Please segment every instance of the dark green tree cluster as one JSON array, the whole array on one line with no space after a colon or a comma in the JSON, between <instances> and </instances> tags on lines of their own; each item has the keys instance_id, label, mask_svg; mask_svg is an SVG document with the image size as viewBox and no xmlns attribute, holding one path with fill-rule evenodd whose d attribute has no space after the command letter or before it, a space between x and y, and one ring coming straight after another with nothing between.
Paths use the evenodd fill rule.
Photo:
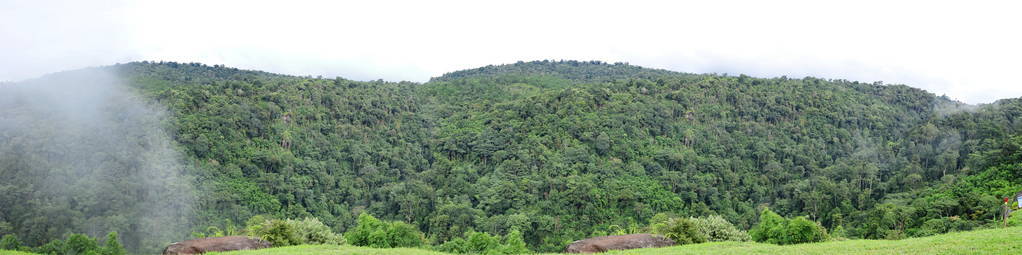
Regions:
<instances>
[{"instance_id":1,"label":"dark green tree cluster","mask_svg":"<svg viewBox=\"0 0 1022 255\"><path fill-rule=\"evenodd\" d=\"M902 238L989 226L996 216L1000 198L1022 190L1022 159L1019 155L1022 100L1011 99L980 106L965 105L909 86L811 78L759 78L721 74L690 74L594 61L534 61L453 72L424 83L368 81L291 76L197 64L139 62L113 66L134 92L169 109L167 126L198 192L194 218L179 223L200 232L210 225L226 230L228 222L242 222L258 214L280 219L318 218L335 233L352 233L362 212L378 216L380 222L407 221L408 233L421 231L435 246L475 232L497 237L518 230L527 246L536 251L560 251L571 241L591 236L639 230L657 213L672 212L683 218L718 215L740 230L760 224L758 206L765 204L782 215L807 215L790 225L810 230L816 221L851 238ZM0 208L0 234L16 233L35 246L78 228L101 197L126 195L118 192L81 192L79 197L25 195L48 189L36 168L47 166L46 153L33 150L33 139L0 139L0 204L11 205ZM93 157L110 160L109 170L131 169L130 152ZM114 212L103 221L130 230ZM57 123L39 122L34 127L41 130L56 129ZM358 230L366 246L373 231ZM2 116L25 114L4 106ZM101 208L116 212L129 206L109 205ZM818 236L806 235L788 241L815 240Z\"/></svg>"},{"instance_id":2,"label":"dark green tree cluster","mask_svg":"<svg viewBox=\"0 0 1022 255\"><path fill-rule=\"evenodd\" d=\"M785 218L766 208L761 212L759 224L750 230L750 234L753 240L760 242L764 242L776 244L793 244L819 242L825 241L830 238L825 228L817 222L810 220L803 216L796 217L791 219Z\"/></svg>"},{"instance_id":3,"label":"dark green tree cluster","mask_svg":"<svg viewBox=\"0 0 1022 255\"><path fill-rule=\"evenodd\" d=\"M456 237L447 241L435 248L436 250L444 252L460 254L524 254L532 252L526 246L521 232L514 228L503 237L492 235L486 233L470 231L465 233L464 238L460 237Z\"/></svg>"},{"instance_id":4,"label":"dark green tree cluster","mask_svg":"<svg viewBox=\"0 0 1022 255\"><path fill-rule=\"evenodd\" d=\"M411 247L419 247L424 245L424 237L422 233L412 225L399 221L382 221L366 213L361 213L358 218L357 224L343 235L351 245L366 246L380 248Z\"/></svg>"},{"instance_id":5,"label":"dark green tree cluster","mask_svg":"<svg viewBox=\"0 0 1022 255\"><path fill-rule=\"evenodd\" d=\"M651 225L652 232L659 234L674 241L678 245L702 243L707 241L708 236L700 230L698 226L691 219L685 218L672 218L667 221Z\"/></svg>"}]
</instances>

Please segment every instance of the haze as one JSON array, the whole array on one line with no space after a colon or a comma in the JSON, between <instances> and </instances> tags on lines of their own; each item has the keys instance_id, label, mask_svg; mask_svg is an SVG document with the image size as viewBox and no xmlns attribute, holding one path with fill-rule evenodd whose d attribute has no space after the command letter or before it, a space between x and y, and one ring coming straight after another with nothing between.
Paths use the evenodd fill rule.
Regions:
<instances>
[{"instance_id":1,"label":"haze","mask_svg":"<svg viewBox=\"0 0 1022 255\"><path fill-rule=\"evenodd\" d=\"M288 74L336 76L359 80L423 81L446 72L523 60L558 59L603 60L685 72L744 74L761 77L817 77L906 84L973 104L1022 96L1022 86L1014 76L1020 66L1022 40L1016 31L1022 22L1019 1L985 1L980 3L956 1L859 1L838 3L818 1L757 1L671 2L519 1L501 3L474 1L403 1L341 2L293 1L271 2L243 1L39 1L7 0L0 2L0 81L17 81L63 70L141 60L159 60L216 64Z\"/></svg>"}]
</instances>

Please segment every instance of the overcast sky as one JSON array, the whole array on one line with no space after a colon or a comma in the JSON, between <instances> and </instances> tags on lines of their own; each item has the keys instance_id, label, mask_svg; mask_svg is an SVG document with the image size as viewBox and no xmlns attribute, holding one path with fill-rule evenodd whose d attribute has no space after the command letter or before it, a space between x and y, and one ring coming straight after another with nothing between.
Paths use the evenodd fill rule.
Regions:
<instances>
[{"instance_id":1,"label":"overcast sky","mask_svg":"<svg viewBox=\"0 0 1022 255\"><path fill-rule=\"evenodd\" d=\"M907 84L970 103L988 103L1001 98L1022 97L1022 38L1022 1L634 1L358 1L131 1L76 1L0 0L0 81L17 81L63 70L141 60L162 60L216 64L288 74L336 76L359 80L424 81L447 72L493 64L546 59L604 60L685 72L744 74L760 77L817 77Z\"/></svg>"}]
</instances>

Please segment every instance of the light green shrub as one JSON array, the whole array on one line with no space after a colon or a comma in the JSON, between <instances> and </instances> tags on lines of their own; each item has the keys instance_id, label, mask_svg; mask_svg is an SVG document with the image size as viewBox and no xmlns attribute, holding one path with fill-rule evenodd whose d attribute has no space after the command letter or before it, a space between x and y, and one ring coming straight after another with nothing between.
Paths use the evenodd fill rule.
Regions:
<instances>
[{"instance_id":1,"label":"light green shrub","mask_svg":"<svg viewBox=\"0 0 1022 255\"><path fill-rule=\"evenodd\" d=\"M316 218L310 218L308 217L302 220L287 220L286 223L291 226L297 235L301 244L333 244L337 245L345 243L344 237L331 231L331 229Z\"/></svg>"},{"instance_id":2,"label":"light green shrub","mask_svg":"<svg viewBox=\"0 0 1022 255\"><path fill-rule=\"evenodd\" d=\"M751 240L750 235L746 232L737 228L731 223L719 215L712 215L712 216L696 218L689 218L696 226L697 230L707 237L707 241L713 242L726 241L746 242Z\"/></svg>"},{"instance_id":3,"label":"light green shrub","mask_svg":"<svg viewBox=\"0 0 1022 255\"><path fill-rule=\"evenodd\" d=\"M673 218L664 223L653 226L653 232L662 235L675 241L678 245L699 243L706 242L707 238L703 233L698 230L696 225L691 220L684 218Z\"/></svg>"}]
</instances>

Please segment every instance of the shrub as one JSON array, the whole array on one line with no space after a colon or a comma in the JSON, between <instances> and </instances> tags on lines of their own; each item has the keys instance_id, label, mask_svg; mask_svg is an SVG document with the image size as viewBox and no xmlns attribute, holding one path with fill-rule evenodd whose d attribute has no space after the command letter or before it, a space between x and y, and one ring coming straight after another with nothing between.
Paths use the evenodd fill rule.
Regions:
<instances>
[{"instance_id":1,"label":"shrub","mask_svg":"<svg viewBox=\"0 0 1022 255\"><path fill-rule=\"evenodd\" d=\"M63 240L58 239L54 239L41 246L32 249L32 253L45 254L63 254Z\"/></svg>"},{"instance_id":2,"label":"shrub","mask_svg":"<svg viewBox=\"0 0 1022 255\"><path fill-rule=\"evenodd\" d=\"M1018 210L1011 213L1007 221L1007 225L1010 226L1022 226L1022 210Z\"/></svg>"},{"instance_id":3,"label":"shrub","mask_svg":"<svg viewBox=\"0 0 1022 255\"><path fill-rule=\"evenodd\" d=\"M732 241L743 242L750 241L751 239L750 235L744 231L739 229L722 217L718 215L713 215L708 217L694 218L689 218L695 225L697 230L707 237L707 241L713 242L724 241Z\"/></svg>"},{"instance_id":4,"label":"shrub","mask_svg":"<svg viewBox=\"0 0 1022 255\"><path fill-rule=\"evenodd\" d=\"M799 217L789 220L771 211L767 208L762 211L759 224L749 231L752 239L758 242L764 242L776 244L793 244L824 241L829 239L825 228L821 226L818 222L812 221L804 217Z\"/></svg>"},{"instance_id":5,"label":"shrub","mask_svg":"<svg viewBox=\"0 0 1022 255\"><path fill-rule=\"evenodd\" d=\"M833 229L830 233L831 240L847 240L848 235L847 231L843 228L844 227L839 225Z\"/></svg>"},{"instance_id":6,"label":"shrub","mask_svg":"<svg viewBox=\"0 0 1022 255\"><path fill-rule=\"evenodd\" d=\"M435 250L443 252L450 253L460 254L469 253L467 249L467 244L465 240L460 237L456 237L447 241L440 245L435 247Z\"/></svg>"},{"instance_id":7,"label":"shrub","mask_svg":"<svg viewBox=\"0 0 1022 255\"><path fill-rule=\"evenodd\" d=\"M423 245L423 234L415 227L409 224L399 221L392 221L387 223L387 231L386 229L387 236L390 240L390 247L418 247Z\"/></svg>"},{"instance_id":8,"label":"shrub","mask_svg":"<svg viewBox=\"0 0 1022 255\"><path fill-rule=\"evenodd\" d=\"M271 243L273 247L278 247L296 245L302 244L301 238L295 229L285 221L281 220L268 220L263 223L261 227L258 227L256 232L250 233L253 235Z\"/></svg>"},{"instance_id":9,"label":"shrub","mask_svg":"<svg viewBox=\"0 0 1022 255\"><path fill-rule=\"evenodd\" d=\"M264 225L269 219L262 215L257 215L247 219L246 224L245 231L247 235L258 236L254 233L259 233Z\"/></svg>"},{"instance_id":10,"label":"shrub","mask_svg":"<svg viewBox=\"0 0 1022 255\"><path fill-rule=\"evenodd\" d=\"M708 238L697 229L696 225L690 220L685 218L673 218L664 223L653 226L653 232L662 235L675 241L677 245L700 243L705 242Z\"/></svg>"},{"instance_id":11,"label":"shrub","mask_svg":"<svg viewBox=\"0 0 1022 255\"><path fill-rule=\"evenodd\" d=\"M504 254L519 254L532 253L527 247L522 234L518 229L512 229L504 238L504 244L502 248Z\"/></svg>"},{"instance_id":12,"label":"shrub","mask_svg":"<svg viewBox=\"0 0 1022 255\"><path fill-rule=\"evenodd\" d=\"M126 250L120 243L118 239L118 232L109 232L106 238L105 244L103 248L103 254L108 255L123 255L127 254Z\"/></svg>"},{"instance_id":13,"label":"shrub","mask_svg":"<svg viewBox=\"0 0 1022 255\"><path fill-rule=\"evenodd\" d=\"M761 212L759 224L749 230L750 237L757 242L763 242L777 244L782 244L787 220L767 208L766 208Z\"/></svg>"},{"instance_id":14,"label":"shrub","mask_svg":"<svg viewBox=\"0 0 1022 255\"><path fill-rule=\"evenodd\" d=\"M250 236L257 237L270 242L275 247L306 244L344 244L345 240L342 236L331 231L331 229L316 218L307 217L302 220L284 220L268 219L263 216L254 216L246 222L245 232Z\"/></svg>"},{"instance_id":15,"label":"shrub","mask_svg":"<svg viewBox=\"0 0 1022 255\"><path fill-rule=\"evenodd\" d=\"M796 244L803 243L820 242L829 239L825 228L821 226L818 222L812 221L803 216L801 216L793 219L788 222L786 228L785 242L782 244Z\"/></svg>"},{"instance_id":16,"label":"shrub","mask_svg":"<svg viewBox=\"0 0 1022 255\"><path fill-rule=\"evenodd\" d=\"M366 213L359 214L356 226L343 235L351 245L362 246L367 246L381 248L406 247L417 247L423 245L423 234L415 227L406 223L398 221L387 222L381 221Z\"/></svg>"},{"instance_id":17,"label":"shrub","mask_svg":"<svg viewBox=\"0 0 1022 255\"><path fill-rule=\"evenodd\" d=\"M63 251L67 254L93 254L98 253L99 247L95 239L83 234L71 234L68 238L66 242L64 242L64 247Z\"/></svg>"},{"instance_id":18,"label":"shrub","mask_svg":"<svg viewBox=\"0 0 1022 255\"><path fill-rule=\"evenodd\" d=\"M470 253L478 253L480 254L487 253L487 251L496 250L500 248L500 242L499 238L489 234L481 232L471 232L466 235L466 250Z\"/></svg>"},{"instance_id":19,"label":"shrub","mask_svg":"<svg viewBox=\"0 0 1022 255\"><path fill-rule=\"evenodd\" d=\"M527 248L520 231L516 229L512 229L509 233L502 238L499 236L481 232L476 232L472 231L465 233L465 238L456 237L436 247L436 250L449 253L466 254L522 254L532 252Z\"/></svg>"},{"instance_id":20,"label":"shrub","mask_svg":"<svg viewBox=\"0 0 1022 255\"><path fill-rule=\"evenodd\" d=\"M914 232L909 232L914 236L927 236L957 231L966 231L971 230L977 226L975 222L967 220L963 220L958 217L943 217L941 218L931 219L924 222L918 230Z\"/></svg>"},{"instance_id":21,"label":"shrub","mask_svg":"<svg viewBox=\"0 0 1022 255\"><path fill-rule=\"evenodd\" d=\"M285 222L293 228L298 237L299 244L344 244L345 240L342 236L332 232L330 228L317 219L308 217L302 220L288 220Z\"/></svg>"},{"instance_id":22,"label":"shrub","mask_svg":"<svg viewBox=\"0 0 1022 255\"><path fill-rule=\"evenodd\" d=\"M0 250L18 250L21 248L22 244L18 238L13 234L8 234L3 236L0 240Z\"/></svg>"}]
</instances>

